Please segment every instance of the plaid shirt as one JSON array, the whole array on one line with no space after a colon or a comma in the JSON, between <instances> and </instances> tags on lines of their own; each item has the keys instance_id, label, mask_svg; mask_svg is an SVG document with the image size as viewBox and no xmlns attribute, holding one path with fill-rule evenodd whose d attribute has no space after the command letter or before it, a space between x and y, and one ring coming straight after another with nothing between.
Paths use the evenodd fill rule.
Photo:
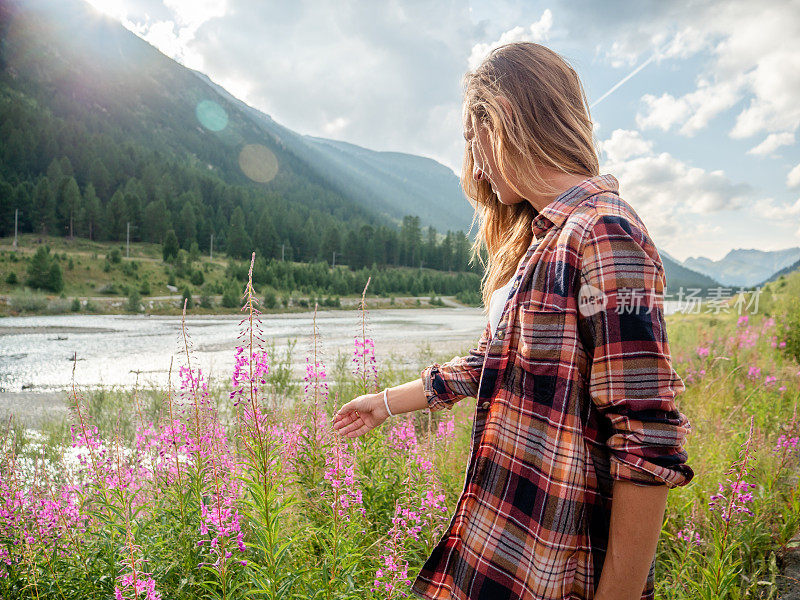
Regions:
<instances>
[{"instance_id":1,"label":"plaid shirt","mask_svg":"<svg viewBox=\"0 0 800 600\"><path fill-rule=\"evenodd\" d=\"M420 372L431 411L449 408L465 397L477 398L464 488L447 530L413 582L411 592L426 599L491 600L590 600L597 588L608 543L613 479L624 479L640 485L666 485L670 488L687 484L694 477L683 446L692 426L673 400L685 387L672 365L663 312L664 272L661 259L641 219L629 204L619 197L616 178L599 174L566 191L540 212L531 223L535 241L519 265L494 340L488 322L477 348L444 364L433 364ZM641 599L654 599L654 555Z\"/></svg>"}]
</instances>

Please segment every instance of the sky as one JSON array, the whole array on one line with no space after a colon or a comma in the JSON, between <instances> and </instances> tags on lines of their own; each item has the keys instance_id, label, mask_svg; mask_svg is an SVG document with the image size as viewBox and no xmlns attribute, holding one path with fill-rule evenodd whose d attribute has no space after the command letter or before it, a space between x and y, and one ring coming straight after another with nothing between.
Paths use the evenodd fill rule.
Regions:
<instances>
[{"instance_id":1,"label":"sky","mask_svg":"<svg viewBox=\"0 0 800 600\"><path fill-rule=\"evenodd\" d=\"M462 76L493 48L509 41L530 40L551 47L569 62L581 78L589 100L602 173L611 173L620 181L620 195L637 211L657 246L679 260L698 255L717 260L735 248L777 250L800 245L800 0L730 0L726 2L582 0L563 2L515 1L437 1L303 0L281 3L264 0L89 0L92 4L183 65L203 72L234 95L299 133L342 140L375 150L405 152L433 158L459 173L464 149L461 120Z\"/></svg>"}]
</instances>

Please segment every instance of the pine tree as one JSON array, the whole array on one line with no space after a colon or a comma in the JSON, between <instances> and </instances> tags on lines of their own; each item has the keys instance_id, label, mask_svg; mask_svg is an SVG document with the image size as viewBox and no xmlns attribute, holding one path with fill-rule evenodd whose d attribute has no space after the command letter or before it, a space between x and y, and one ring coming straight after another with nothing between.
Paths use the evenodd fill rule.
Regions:
<instances>
[{"instance_id":1,"label":"pine tree","mask_svg":"<svg viewBox=\"0 0 800 600\"><path fill-rule=\"evenodd\" d=\"M96 238L100 230L99 224L102 212L98 195L97 197L93 183L89 183L86 187L84 194L83 207L80 220L84 229L91 241Z\"/></svg>"},{"instance_id":2,"label":"pine tree","mask_svg":"<svg viewBox=\"0 0 800 600\"><path fill-rule=\"evenodd\" d=\"M49 247L45 246L40 246L32 258L28 266L28 272L27 285L35 289L46 289L57 293L63 290L64 285L60 266L57 261L51 257Z\"/></svg>"},{"instance_id":3,"label":"pine tree","mask_svg":"<svg viewBox=\"0 0 800 600\"><path fill-rule=\"evenodd\" d=\"M76 215L81 207L81 195L77 183L73 176L65 179L59 190L58 207L62 217L68 223L69 235L70 239L74 238L74 223Z\"/></svg>"},{"instance_id":4,"label":"pine tree","mask_svg":"<svg viewBox=\"0 0 800 600\"><path fill-rule=\"evenodd\" d=\"M240 206L233 211L231 218L231 222L227 238L228 242L227 252L232 257L245 259L250 256L253 250L250 238L245 229L245 223L244 214Z\"/></svg>"},{"instance_id":5,"label":"pine tree","mask_svg":"<svg viewBox=\"0 0 800 600\"><path fill-rule=\"evenodd\" d=\"M164 262L167 262L177 257L179 248L178 240L174 230L170 228L166 233L162 247L162 254Z\"/></svg>"}]
</instances>

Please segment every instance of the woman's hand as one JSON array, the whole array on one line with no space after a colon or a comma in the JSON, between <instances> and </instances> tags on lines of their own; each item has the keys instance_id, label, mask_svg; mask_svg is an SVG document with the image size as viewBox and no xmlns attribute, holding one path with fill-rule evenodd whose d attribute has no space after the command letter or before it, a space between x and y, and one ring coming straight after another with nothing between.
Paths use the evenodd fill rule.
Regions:
<instances>
[{"instance_id":1,"label":"woman's hand","mask_svg":"<svg viewBox=\"0 0 800 600\"><path fill-rule=\"evenodd\" d=\"M366 394L355 398L342 406L333 417L333 426L335 431L344 437L350 438L360 436L384 422L389 416L384 405L381 393L377 394Z\"/></svg>"}]
</instances>

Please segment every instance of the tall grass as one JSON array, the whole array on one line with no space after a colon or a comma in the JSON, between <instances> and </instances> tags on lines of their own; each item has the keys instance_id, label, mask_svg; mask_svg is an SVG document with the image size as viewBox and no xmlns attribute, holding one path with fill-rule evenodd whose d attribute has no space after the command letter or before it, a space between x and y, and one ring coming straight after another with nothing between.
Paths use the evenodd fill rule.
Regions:
<instances>
[{"instance_id":1,"label":"tall grass","mask_svg":"<svg viewBox=\"0 0 800 600\"><path fill-rule=\"evenodd\" d=\"M10 420L0 433L0 598L277 599L404 598L416 572L442 535L462 487L471 427L472 402L464 401L450 411L401 415L358 439L335 435L330 418L349 398L417 377L418 371L403 372L377 366L374 341L370 335L364 287L350 362L328 366L314 316L302 386L291 382L290 355L281 358L263 339L258 301L252 291L252 266L242 299L242 318L233 371L227 381L211 381L197 366L184 320L181 347L165 390L135 388L132 392L71 390L71 422L32 433ZM696 475L690 484L670 492L657 559L657 597L666 599L777 598L781 551L800 526L797 408L800 368L783 349L788 332L771 317L727 315L676 315L669 320L673 359L688 388L678 402L693 424L687 450Z\"/></svg>"}]
</instances>

